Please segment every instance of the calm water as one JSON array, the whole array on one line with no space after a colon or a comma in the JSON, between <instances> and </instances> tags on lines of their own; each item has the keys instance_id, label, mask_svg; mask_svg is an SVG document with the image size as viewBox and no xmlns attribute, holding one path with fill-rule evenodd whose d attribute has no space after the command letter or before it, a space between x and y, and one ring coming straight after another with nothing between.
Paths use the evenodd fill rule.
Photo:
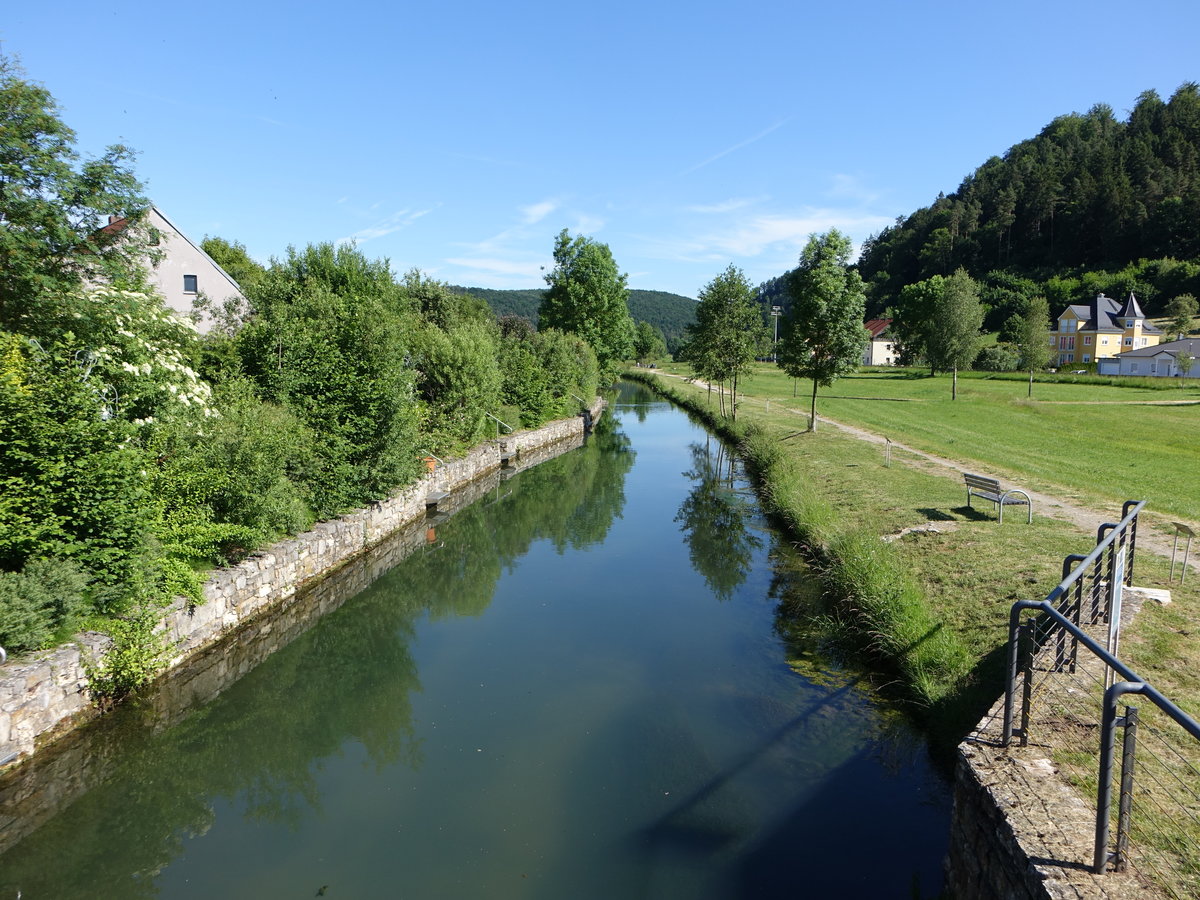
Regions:
<instances>
[{"instance_id":1,"label":"calm water","mask_svg":"<svg viewBox=\"0 0 1200 900\"><path fill-rule=\"evenodd\" d=\"M631 387L612 408L616 429L593 436L587 446L508 480L419 540L419 550L363 590L327 615L239 679L222 687L227 671L254 665L232 654L189 686L115 714L52 756L24 783L0 786L0 812L29 823L53 796L64 809L0 857L0 900L47 898L636 898L907 897L937 893L948 825L949 801L919 742L861 692L853 677L828 666L797 675L773 624L792 568L723 450L683 414ZM189 707L178 694L219 692L215 698Z\"/></svg>"}]
</instances>

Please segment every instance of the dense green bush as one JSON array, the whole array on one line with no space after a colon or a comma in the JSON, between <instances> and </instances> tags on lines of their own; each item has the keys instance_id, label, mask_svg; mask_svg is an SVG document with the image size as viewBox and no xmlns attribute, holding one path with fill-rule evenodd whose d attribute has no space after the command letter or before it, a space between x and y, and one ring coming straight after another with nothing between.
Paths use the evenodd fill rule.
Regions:
<instances>
[{"instance_id":1,"label":"dense green bush","mask_svg":"<svg viewBox=\"0 0 1200 900\"><path fill-rule=\"evenodd\" d=\"M179 420L157 429L149 443L150 456L157 462L151 481L160 513L159 533L169 549L187 558L222 564L234 561L274 538L306 529L314 519L298 485L310 457L311 433L286 410L258 399L250 381L238 377L218 386L213 401L217 414L199 425Z\"/></svg>"},{"instance_id":2,"label":"dense green bush","mask_svg":"<svg viewBox=\"0 0 1200 900\"><path fill-rule=\"evenodd\" d=\"M84 595L87 579L79 565L69 560L55 559L32 559L18 572L0 572L0 645L10 652L20 652L48 647L67 636L75 629L86 610Z\"/></svg>"},{"instance_id":3,"label":"dense green bush","mask_svg":"<svg viewBox=\"0 0 1200 900\"><path fill-rule=\"evenodd\" d=\"M975 358L972 368L978 371L1007 372L1016 370L1020 362L1019 355L1002 345L991 345L981 349Z\"/></svg>"},{"instance_id":4,"label":"dense green bush","mask_svg":"<svg viewBox=\"0 0 1200 900\"><path fill-rule=\"evenodd\" d=\"M245 372L254 380L263 398L286 409L312 431L312 464L302 476L308 502L318 516L326 517L383 497L416 473L418 408L409 345L412 321L408 302L385 268L367 262L353 249L317 245L273 264L261 281L254 299L256 314L235 339Z\"/></svg>"},{"instance_id":5,"label":"dense green bush","mask_svg":"<svg viewBox=\"0 0 1200 900\"><path fill-rule=\"evenodd\" d=\"M423 428L431 443L442 449L468 446L489 433L492 425L486 414L497 415L501 402L501 371L498 359L498 336L494 326L482 321L469 319L453 322L443 329L427 323L414 332L414 360L418 373L418 388L424 411Z\"/></svg>"},{"instance_id":6,"label":"dense green bush","mask_svg":"<svg viewBox=\"0 0 1200 900\"><path fill-rule=\"evenodd\" d=\"M42 351L21 336L0 333L0 524L0 571L20 571L30 559L64 557L77 561L91 577L98 611L117 610L132 595L145 593L153 577L146 550L154 519L154 508L146 487L146 459L134 440L135 428L113 415L103 389L70 354Z\"/></svg>"}]
</instances>

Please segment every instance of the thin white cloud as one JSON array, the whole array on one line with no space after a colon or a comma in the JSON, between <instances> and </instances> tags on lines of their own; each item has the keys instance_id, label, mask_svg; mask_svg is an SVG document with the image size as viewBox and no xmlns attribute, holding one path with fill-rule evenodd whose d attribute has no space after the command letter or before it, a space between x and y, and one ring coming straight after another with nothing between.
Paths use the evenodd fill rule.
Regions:
<instances>
[{"instance_id":1,"label":"thin white cloud","mask_svg":"<svg viewBox=\"0 0 1200 900\"><path fill-rule=\"evenodd\" d=\"M871 190L864 185L859 177L843 173L837 173L832 176L830 189L825 192L826 196L837 198L846 198L858 201L865 204L875 203L881 195L877 192Z\"/></svg>"},{"instance_id":2,"label":"thin white cloud","mask_svg":"<svg viewBox=\"0 0 1200 900\"><path fill-rule=\"evenodd\" d=\"M709 205L694 205L685 208L687 212L703 214L721 214L736 211L769 200L765 195L760 197L732 198L723 202Z\"/></svg>"},{"instance_id":3,"label":"thin white cloud","mask_svg":"<svg viewBox=\"0 0 1200 900\"><path fill-rule=\"evenodd\" d=\"M419 210L404 209L390 215L376 223L347 236L337 239L336 244L341 245L353 242L359 244L391 234L407 227L417 220L433 211L437 206Z\"/></svg>"},{"instance_id":4,"label":"thin white cloud","mask_svg":"<svg viewBox=\"0 0 1200 900\"><path fill-rule=\"evenodd\" d=\"M877 231L892 221L889 217L834 209L806 209L796 214L768 214L733 220L723 229L709 230L667 241L650 239L645 245L646 255L661 259L691 262L701 262L756 257L766 253L780 252L795 256L811 234L820 233L836 228L845 233L863 235Z\"/></svg>"},{"instance_id":5,"label":"thin white cloud","mask_svg":"<svg viewBox=\"0 0 1200 900\"><path fill-rule=\"evenodd\" d=\"M688 175L736 151L744 148L764 138L788 122L791 118L786 118L777 122L760 132L696 164L680 173L682 175Z\"/></svg>"},{"instance_id":6,"label":"thin white cloud","mask_svg":"<svg viewBox=\"0 0 1200 900\"><path fill-rule=\"evenodd\" d=\"M604 219L586 214L579 214L576 220L576 224L575 231L584 234L593 234L603 228L606 223Z\"/></svg>"},{"instance_id":7,"label":"thin white cloud","mask_svg":"<svg viewBox=\"0 0 1200 900\"><path fill-rule=\"evenodd\" d=\"M499 258L457 257L445 259L446 263L481 272L499 275L541 278L543 268L546 264L546 260L518 260Z\"/></svg>"},{"instance_id":8,"label":"thin white cloud","mask_svg":"<svg viewBox=\"0 0 1200 900\"><path fill-rule=\"evenodd\" d=\"M560 207L558 200L549 199L524 207L520 208L524 224L531 225L538 223L548 215Z\"/></svg>"}]
</instances>

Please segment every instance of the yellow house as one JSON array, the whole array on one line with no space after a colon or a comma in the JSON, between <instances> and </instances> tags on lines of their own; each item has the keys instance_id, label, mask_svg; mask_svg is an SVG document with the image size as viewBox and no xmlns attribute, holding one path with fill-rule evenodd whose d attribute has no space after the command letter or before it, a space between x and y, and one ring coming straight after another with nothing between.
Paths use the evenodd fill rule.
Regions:
<instances>
[{"instance_id":1,"label":"yellow house","mask_svg":"<svg viewBox=\"0 0 1200 900\"><path fill-rule=\"evenodd\" d=\"M1089 303L1069 305L1058 317L1056 330L1050 332L1053 365L1062 366L1078 363L1091 363L1099 359L1112 357L1123 352L1157 345L1161 339L1162 331L1148 322L1132 291L1123 305L1101 293Z\"/></svg>"}]
</instances>

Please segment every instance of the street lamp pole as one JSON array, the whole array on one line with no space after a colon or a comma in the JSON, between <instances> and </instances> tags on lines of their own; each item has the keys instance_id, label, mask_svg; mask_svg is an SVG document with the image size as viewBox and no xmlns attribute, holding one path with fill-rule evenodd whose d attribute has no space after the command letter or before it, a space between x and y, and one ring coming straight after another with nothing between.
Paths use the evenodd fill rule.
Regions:
<instances>
[{"instance_id":1,"label":"street lamp pole","mask_svg":"<svg viewBox=\"0 0 1200 900\"><path fill-rule=\"evenodd\" d=\"M771 315L774 320L774 337L772 359L773 362L777 362L778 325L782 310L782 306L771 306Z\"/></svg>"}]
</instances>

